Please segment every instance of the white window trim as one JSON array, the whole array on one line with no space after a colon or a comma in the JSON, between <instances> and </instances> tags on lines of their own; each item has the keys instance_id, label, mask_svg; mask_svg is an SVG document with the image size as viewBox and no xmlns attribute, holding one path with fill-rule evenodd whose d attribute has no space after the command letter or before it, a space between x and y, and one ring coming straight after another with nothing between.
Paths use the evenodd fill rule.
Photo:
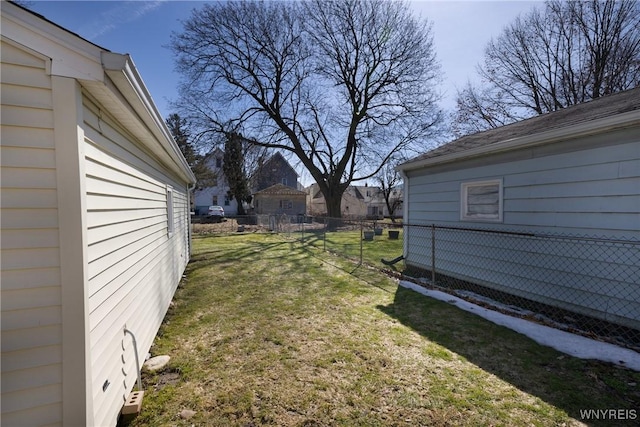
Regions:
<instances>
[{"instance_id":1,"label":"white window trim","mask_svg":"<svg viewBox=\"0 0 640 427\"><path fill-rule=\"evenodd\" d=\"M175 226L174 205L173 207L174 202L173 197L173 188L167 184L166 190L167 206L167 231L169 238L173 234Z\"/></svg>"},{"instance_id":2,"label":"white window trim","mask_svg":"<svg viewBox=\"0 0 640 427\"><path fill-rule=\"evenodd\" d=\"M460 220L463 221L488 222L499 223L503 222L503 179L493 179L495 180L475 181L465 182L461 183L460 198ZM469 188L477 186L495 185L498 184L498 193L499 197L498 202L498 217L485 217L471 216L467 215L467 196Z\"/></svg>"}]
</instances>

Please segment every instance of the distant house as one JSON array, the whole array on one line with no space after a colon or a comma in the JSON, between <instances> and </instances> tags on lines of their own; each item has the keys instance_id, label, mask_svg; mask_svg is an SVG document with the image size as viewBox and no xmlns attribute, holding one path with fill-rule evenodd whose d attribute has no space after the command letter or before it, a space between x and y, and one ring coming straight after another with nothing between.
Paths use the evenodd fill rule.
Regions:
<instances>
[{"instance_id":1,"label":"distant house","mask_svg":"<svg viewBox=\"0 0 640 427\"><path fill-rule=\"evenodd\" d=\"M223 171L224 152L220 148L216 148L206 156L205 161L209 169L217 175L217 182L214 186L198 188L194 191L195 209L196 214L201 215L206 214L209 206L214 205L218 205L223 207L225 211L225 215L236 215L238 212L238 204L236 200L230 197L229 192L230 188ZM276 184L280 184L297 190L298 179L298 175L292 167L280 153L277 153L272 156L263 164L257 170L253 180L254 184L253 192L257 192L263 190ZM248 203L245 207L245 212L249 208Z\"/></svg>"},{"instance_id":2,"label":"distant house","mask_svg":"<svg viewBox=\"0 0 640 427\"><path fill-rule=\"evenodd\" d=\"M284 157L283 155L277 152L272 156L259 167L255 176L255 187L254 192L257 192L277 184L281 184L298 190L298 175L295 170Z\"/></svg>"},{"instance_id":3,"label":"distant house","mask_svg":"<svg viewBox=\"0 0 640 427\"><path fill-rule=\"evenodd\" d=\"M223 171L223 165L224 153L220 148L216 148L205 156L205 163L210 170L216 174L216 185L208 187L196 188L194 192L195 212L198 215L203 215L207 213L209 206L216 205L222 206L226 215L236 215L238 211L238 205L236 200L231 198L229 192L230 188Z\"/></svg>"},{"instance_id":4,"label":"distant house","mask_svg":"<svg viewBox=\"0 0 640 427\"><path fill-rule=\"evenodd\" d=\"M1 210L2 255L1 260L2 336L1 413L2 425L114 426L123 405L136 383L136 356L128 330L136 337L138 358L145 359L190 257L189 190L195 179L166 126L130 57L106 50L13 3L1 1L1 123L2 127Z\"/></svg>"},{"instance_id":5,"label":"distant house","mask_svg":"<svg viewBox=\"0 0 640 427\"><path fill-rule=\"evenodd\" d=\"M640 87L499 128L463 137L417 157L398 167L404 175L404 222L415 226L432 224L451 228L440 233L454 251L437 250L436 268L439 273L473 282L521 297L640 329L640 296L638 292L637 245L634 256L618 256L615 250L589 251L589 259L579 259L582 250L578 241L554 247L543 236L565 234L614 239L640 239ZM431 234L419 227L406 227L404 255L409 266L427 269L431 267ZM474 241L461 228L519 232L509 238L491 234ZM515 243L523 241L524 236L548 242L547 249L526 250ZM588 267L601 272L587 275L581 273ZM613 274L606 273L612 264L617 265Z\"/></svg>"},{"instance_id":6,"label":"distant house","mask_svg":"<svg viewBox=\"0 0 640 427\"><path fill-rule=\"evenodd\" d=\"M306 193L282 184L276 184L272 186L254 193L254 208L256 214L274 214L303 215L306 213Z\"/></svg>"},{"instance_id":7,"label":"distant house","mask_svg":"<svg viewBox=\"0 0 640 427\"><path fill-rule=\"evenodd\" d=\"M343 217L379 219L389 215L382 191L379 187L366 185L362 186L349 186L343 195L341 203L341 212ZM317 184L313 184L308 188L309 200L309 215L326 215L326 206L325 199Z\"/></svg>"}]
</instances>

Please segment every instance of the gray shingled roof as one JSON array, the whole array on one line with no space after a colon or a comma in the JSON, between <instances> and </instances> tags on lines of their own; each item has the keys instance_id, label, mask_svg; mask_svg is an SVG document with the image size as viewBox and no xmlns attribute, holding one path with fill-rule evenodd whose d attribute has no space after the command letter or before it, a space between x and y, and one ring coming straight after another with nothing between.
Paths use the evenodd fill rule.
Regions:
<instances>
[{"instance_id":1,"label":"gray shingled roof","mask_svg":"<svg viewBox=\"0 0 640 427\"><path fill-rule=\"evenodd\" d=\"M260 195L264 194L273 195L306 195L306 193L298 190L291 187L286 186L282 184L276 184L255 193L256 195L260 194Z\"/></svg>"},{"instance_id":2,"label":"gray shingled roof","mask_svg":"<svg viewBox=\"0 0 640 427\"><path fill-rule=\"evenodd\" d=\"M423 160L460 152L474 148L487 146L507 141L516 138L599 119L618 114L640 109L640 87L604 97L587 102L497 128L465 136L450 142L416 157L412 159L407 163Z\"/></svg>"}]
</instances>

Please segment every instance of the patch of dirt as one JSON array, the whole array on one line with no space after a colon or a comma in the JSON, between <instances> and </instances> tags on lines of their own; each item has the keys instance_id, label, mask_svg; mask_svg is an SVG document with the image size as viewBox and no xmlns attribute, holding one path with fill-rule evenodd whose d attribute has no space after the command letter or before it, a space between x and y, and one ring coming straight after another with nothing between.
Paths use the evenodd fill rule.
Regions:
<instances>
[{"instance_id":1,"label":"patch of dirt","mask_svg":"<svg viewBox=\"0 0 640 427\"><path fill-rule=\"evenodd\" d=\"M203 235L212 234L218 234L239 233L239 226L244 227L242 232L246 233L265 232L269 232L268 227L256 225L239 224L236 219L227 219L219 223L205 223L207 224L192 223L192 229L194 234L199 234Z\"/></svg>"},{"instance_id":2,"label":"patch of dirt","mask_svg":"<svg viewBox=\"0 0 640 427\"><path fill-rule=\"evenodd\" d=\"M154 388L157 392L158 391L169 385L174 385L180 382L180 374L176 372L168 371L158 373L156 385L155 383Z\"/></svg>"}]
</instances>

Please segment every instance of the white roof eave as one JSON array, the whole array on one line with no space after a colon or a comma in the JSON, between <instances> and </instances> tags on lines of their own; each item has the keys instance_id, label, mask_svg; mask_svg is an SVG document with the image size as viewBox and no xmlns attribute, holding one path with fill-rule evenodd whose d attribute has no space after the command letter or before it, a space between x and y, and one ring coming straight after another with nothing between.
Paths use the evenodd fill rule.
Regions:
<instances>
[{"instance_id":1,"label":"white roof eave","mask_svg":"<svg viewBox=\"0 0 640 427\"><path fill-rule=\"evenodd\" d=\"M44 18L10 2L2 1L0 5L1 15L2 38L19 45L50 59L49 71L51 75L76 79L92 96L109 107L111 113L145 146L171 170L186 181L193 184L196 179L155 105L139 73L129 55L113 53L92 43Z\"/></svg>"},{"instance_id":2,"label":"white roof eave","mask_svg":"<svg viewBox=\"0 0 640 427\"><path fill-rule=\"evenodd\" d=\"M103 51L101 57L103 69L110 82L104 81L106 85L113 84L112 92L117 93L122 97L121 102L126 101L122 107L126 109L125 115L130 114L130 119L135 119L144 124L144 128L154 137L150 139L159 142L161 151L159 153L156 147L150 146L154 153L163 158L167 164L173 163L175 170L191 183L195 183L196 179L174 140L169 130L157 109L141 77L129 55ZM144 143L149 140L149 137L140 139ZM127 103L130 107L126 108Z\"/></svg>"},{"instance_id":3,"label":"white roof eave","mask_svg":"<svg viewBox=\"0 0 640 427\"><path fill-rule=\"evenodd\" d=\"M1 19L2 36L29 49L47 57L51 59L50 70L51 75L81 79L102 79L103 71L100 63L95 58L100 55L101 48L55 25L28 11L9 2L1 1Z\"/></svg>"}]
</instances>

